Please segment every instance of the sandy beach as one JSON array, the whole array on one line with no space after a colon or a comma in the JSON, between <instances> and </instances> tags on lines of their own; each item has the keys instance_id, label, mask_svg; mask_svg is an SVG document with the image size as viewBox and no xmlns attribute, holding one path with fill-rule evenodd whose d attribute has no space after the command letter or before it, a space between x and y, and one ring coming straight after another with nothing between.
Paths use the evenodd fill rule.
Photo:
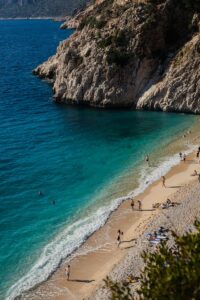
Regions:
<instances>
[{"instance_id":1,"label":"sandy beach","mask_svg":"<svg viewBox=\"0 0 200 300\"><path fill-rule=\"evenodd\" d=\"M111 215L107 223L103 226L91 236L87 240L75 253L68 258L48 280L32 290L22 295L19 299L59 299L57 300L66 299L88 299L92 300L97 299L108 299L108 291L103 287L103 279L108 275L115 280L123 279L130 273L138 275L142 265L141 252L149 246L148 242L144 236L144 232L150 232L162 225L168 228L177 230L177 232L182 232L190 227L196 217L200 216L199 201L199 192L200 186L197 176L191 176L194 170L200 171L200 166L199 162L196 158L195 152L188 156L186 162L180 161L180 163L171 169L166 176L166 188L162 186L161 179L148 187L144 192L134 199L135 203L135 208L133 212L130 205L132 200L124 201ZM166 209L152 209L152 205L158 202L161 203L165 202L168 198L181 204L176 207ZM120 247L117 246L117 232L120 228L124 233ZM70 281L67 281L65 269L69 263L71 267ZM142 200L142 211L138 211L137 201ZM200 140L199 137L195 137L192 142L197 146Z\"/></svg>"}]
</instances>

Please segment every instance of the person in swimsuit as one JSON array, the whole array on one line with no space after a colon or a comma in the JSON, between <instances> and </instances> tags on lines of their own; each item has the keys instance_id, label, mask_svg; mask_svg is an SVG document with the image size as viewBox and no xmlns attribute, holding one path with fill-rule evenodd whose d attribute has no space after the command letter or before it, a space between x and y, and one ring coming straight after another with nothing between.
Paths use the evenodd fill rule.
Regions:
<instances>
[{"instance_id":1,"label":"person in swimsuit","mask_svg":"<svg viewBox=\"0 0 200 300\"><path fill-rule=\"evenodd\" d=\"M122 241L121 242L121 237L123 234L123 233L119 228L118 233L117 239L118 247L119 247Z\"/></svg>"},{"instance_id":2,"label":"person in swimsuit","mask_svg":"<svg viewBox=\"0 0 200 300\"><path fill-rule=\"evenodd\" d=\"M138 207L141 212L142 209L142 204L140 200L138 200Z\"/></svg>"},{"instance_id":3,"label":"person in swimsuit","mask_svg":"<svg viewBox=\"0 0 200 300\"><path fill-rule=\"evenodd\" d=\"M132 198L131 203L131 207L133 211L134 209L134 200Z\"/></svg>"},{"instance_id":4,"label":"person in swimsuit","mask_svg":"<svg viewBox=\"0 0 200 300\"><path fill-rule=\"evenodd\" d=\"M147 155L146 158L147 159L145 159L148 164L149 167L149 155Z\"/></svg>"},{"instance_id":5,"label":"person in swimsuit","mask_svg":"<svg viewBox=\"0 0 200 300\"><path fill-rule=\"evenodd\" d=\"M65 270L68 282L70 279L70 265L68 265L68 266Z\"/></svg>"},{"instance_id":6,"label":"person in swimsuit","mask_svg":"<svg viewBox=\"0 0 200 300\"><path fill-rule=\"evenodd\" d=\"M165 187L166 187L165 183L166 179L165 176L162 176L162 186Z\"/></svg>"}]
</instances>

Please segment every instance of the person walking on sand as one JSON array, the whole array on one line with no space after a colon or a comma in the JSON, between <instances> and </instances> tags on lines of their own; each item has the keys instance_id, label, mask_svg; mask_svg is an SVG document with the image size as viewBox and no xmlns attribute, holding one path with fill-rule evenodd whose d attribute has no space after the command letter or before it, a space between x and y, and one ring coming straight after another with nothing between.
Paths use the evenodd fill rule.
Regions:
<instances>
[{"instance_id":1,"label":"person walking on sand","mask_svg":"<svg viewBox=\"0 0 200 300\"><path fill-rule=\"evenodd\" d=\"M196 156L196 158L199 158L199 151L197 151Z\"/></svg>"},{"instance_id":2,"label":"person walking on sand","mask_svg":"<svg viewBox=\"0 0 200 300\"><path fill-rule=\"evenodd\" d=\"M200 175L199 173L198 178L199 184L200 182Z\"/></svg>"},{"instance_id":3,"label":"person walking on sand","mask_svg":"<svg viewBox=\"0 0 200 300\"><path fill-rule=\"evenodd\" d=\"M70 279L70 265L68 265L68 266L65 270L68 282Z\"/></svg>"},{"instance_id":4,"label":"person walking on sand","mask_svg":"<svg viewBox=\"0 0 200 300\"><path fill-rule=\"evenodd\" d=\"M132 198L131 203L132 212L134 209L134 204L135 206L134 201Z\"/></svg>"},{"instance_id":5,"label":"person walking on sand","mask_svg":"<svg viewBox=\"0 0 200 300\"><path fill-rule=\"evenodd\" d=\"M123 234L123 233L119 228L118 233L117 239L118 247L119 247L122 241L121 242L121 237Z\"/></svg>"},{"instance_id":6,"label":"person walking on sand","mask_svg":"<svg viewBox=\"0 0 200 300\"><path fill-rule=\"evenodd\" d=\"M165 183L166 179L165 176L162 176L162 186L165 187L166 187Z\"/></svg>"},{"instance_id":7,"label":"person walking on sand","mask_svg":"<svg viewBox=\"0 0 200 300\"><path fill-rule=\"evenodd\" d=\"M182 152L179 153L180 160L182 160Z\"/></svg>"},{"instance_id":8,"label":"person walking on sand","mask_svg":"<svg viewBox=\"0 0 200 300\"><path fill-rule=\"evenodd\" d=\"M186 155L184 153L183 158L184 163L186 160Z\"/></svg>"},{"instance_id":9,"label":"person walking on sand","mask_svg":"<svg viewBox=\"0 0 200 300\"><path fill-rule=\"evenodd\" d=\"M138 208L140 212L142 209L142 204L140 200L138 200Z\"/></svg>"}]
</instances>

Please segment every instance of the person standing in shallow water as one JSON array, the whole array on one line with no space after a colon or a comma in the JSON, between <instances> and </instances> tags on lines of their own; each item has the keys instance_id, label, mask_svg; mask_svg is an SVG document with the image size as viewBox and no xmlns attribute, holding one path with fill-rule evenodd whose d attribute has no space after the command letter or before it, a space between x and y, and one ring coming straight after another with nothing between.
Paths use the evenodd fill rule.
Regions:
<instances>
[{"instance_id":1,"label":"person standing in shallow water","mask_svg":"<svg viewBox=\"0 0 200 300\"><path fill-rule=\"evenodd\" d=\"M150 163L149 160L149 155L147 155L145 161L146 159L146 162L148 163L148 167Z\"/></svg>"}]
</instances>

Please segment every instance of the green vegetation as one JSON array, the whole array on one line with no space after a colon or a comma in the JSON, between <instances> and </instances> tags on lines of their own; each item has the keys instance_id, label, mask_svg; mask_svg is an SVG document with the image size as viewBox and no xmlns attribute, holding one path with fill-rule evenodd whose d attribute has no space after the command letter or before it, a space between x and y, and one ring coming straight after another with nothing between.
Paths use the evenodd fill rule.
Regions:
<instances>
[{"instance_id":1,"label":"green vegetation","mask_svg":"<svg viewBox=\"0 0 200 300\"><path fill-rule=\"evenodd\" d=\"M199 12L200 8L200 1L198 0L180 0L180 4L183 4L186 10L187 9L194 10L198 10Z\"/></svg>"},{"instance_id":2,"label":"green vegetation","mask_svg":"<svg viewBox=\"0 0 200 300\"><path fill-rule=\"evenodd\" d=\"M130 60L133 55L133 54L128 52L124 50L120 50L111 48L107 53L107 57L106 59L108 64L110 65L114 64L118 66L123 66L129 63Z\"/></svg>"},{"instance_id":3,"label":"green vegetation","mask_svg":"<svg viewBox=\"0 0 200 300\"><path fill-rule=\"evenodd\" d=\"M127 32L124 30L116 30L113 34L103 38L98 43L101 48L105 48L112 45L112 46L116 48L121 47L127 47L129 42L128 38L127 37Z\"/></svg>"},{"instance_id":4,"label":"green vegetation","mask_svg":"<svg viewBox=\"0 0 200 300\"><path fill-rule=\"evenodd\" d=\"M101 48L105 48L109 47L108 51L107 52L107 56L106 60L109 65L114 64L118 66L122 66L127 64L132 56L134 55L131 52L127 51L128 43L129 43L129 39L127 38L128 34L125 30L116 30L113 34L103 38L98 41L98 46Z\"/></svg>"},{"instance_id":5,"label":"green vegetation","mask_svg":"<svg viewBox=\"0 0 200 300\"><path fill-rule=\"evenodd\" d=\"M174 245L171 249L166 243L162 243L157 252L151 253L144 252L143 256L145 267L140 278L141 286L138 291L139 299L144 300L196 300L200 299L200 221L195 221L195 232L189 232L182 236L177 236L173 231L172 233L174 240ZM111 300L133 300L135 299L131 291L131 285L128 283L113 283L111 280L107 279L106 284L110 289L112 293Z\"/></svg>"},{"instance_id":6,"label":"green vegetation","mask_svg":"<svg viewBox=\"0 0 200 300\"><path fill-rule=\"evenodd\" d=\"M107 21L103 19L97 19L97 18L93 16L89 16L91 17L88 17L82 20L80 24L78 29L81 30L86 26L88 25L89 27L94 28L101 29L106 25Z\"/></svg>"}]
</instances>

